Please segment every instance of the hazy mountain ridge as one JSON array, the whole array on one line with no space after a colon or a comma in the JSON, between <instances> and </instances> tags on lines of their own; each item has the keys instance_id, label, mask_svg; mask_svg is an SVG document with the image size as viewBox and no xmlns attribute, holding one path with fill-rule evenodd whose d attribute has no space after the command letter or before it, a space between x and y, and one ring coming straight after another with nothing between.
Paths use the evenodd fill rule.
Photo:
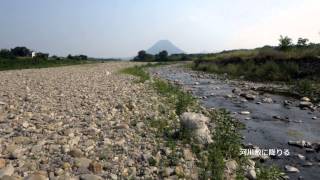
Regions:
<instances>
[{"instance_id":1,"label":"hazy mountain ridge","mask_svg":"<svg viewBox=\"0 0 320 180\"><path fill-rule=\"evenodd\" d=\"M162 51L165 50L169 53L167 54L180 54L185 52L179 48L173 44L173 43L168 40L161 40L156 43L150 48L147 51L148 54L153 54L153 55L157 54Z\"/></svg>"}]
</instances>

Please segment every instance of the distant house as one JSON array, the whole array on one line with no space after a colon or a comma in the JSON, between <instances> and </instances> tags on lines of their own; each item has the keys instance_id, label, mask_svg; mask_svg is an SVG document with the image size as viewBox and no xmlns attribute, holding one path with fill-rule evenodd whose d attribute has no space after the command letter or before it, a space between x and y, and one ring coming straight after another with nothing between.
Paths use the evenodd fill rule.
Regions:
<instances>
[{"instance_id":1,"label":"distant house","mask_svg":"<svg viewBox=\"0 0 320 180\"><path fill-rule=\"evenodd\" d=\"M35 58L37 53L33 51L31 54L32 58Z\"/></svg>"},{"instance_id":2,"label":"distant house","mask_svg":"<svg viewBox=\"0 0 320 180\"><path fill-rule=\"evenodd\" d=\"M47 53L36 53L36 57L38 57L44 59L48 59L49 58L49 54Z\"/></svg>"},{"instance_id":3,"label":"distant house","mask_svg":"<svg viewBox=\"0 0 320 180\"><path fill-rule=\"evenodd\" d=\"M32 58L36 58L37 57L45 59L48 59L49 55L48 53L44 53L38 52L38 53L33 51L31 54Z\"/></svg>"}]
</instances>

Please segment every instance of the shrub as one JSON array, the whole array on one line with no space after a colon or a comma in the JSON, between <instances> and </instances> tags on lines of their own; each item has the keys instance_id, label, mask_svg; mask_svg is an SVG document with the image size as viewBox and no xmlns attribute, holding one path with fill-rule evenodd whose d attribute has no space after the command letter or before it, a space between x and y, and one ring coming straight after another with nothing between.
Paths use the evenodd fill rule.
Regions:
<instances>
[{"instance_id":1,"label":"shrub","mask_svg":"<svg viewBox=\"0 0 320 180\"><path fill-rule=\"evenodd\" d=\"M279 65L277 64L273 61L268 61L268 62L262 65L258 68L256 69L256 73L259 79L262 79L264 77L265 80L273 81L274 80L280 80L281 76L280 71L281 71Z\"/></svg>"},{"instance_id":2,"label":"shrub","mask_svg":"<svg viewBox=\"0 0 320 180\"><path fill-rule=\"evenodd\" d=\"M234 76L238 75L238 69L237 65L233 64L228 64L226 67L226 72L231 75Z\"/></svg>"},{"instance_id":3,"label":"shrub","mask_svg":"<svg viewBox=\"0 0 320 180\"><path fill-rule=\"evenodd\" d=\"M283 78L289 80L298 78L299 74L299 65L297 63L289 62L287 63L282 64L281 70L284 70L285 72L286 73L281 73L282 75L286 77L287 78Z\"/></svg>"},{"instance_id":4,"label":"shrub","mask_svg":"<svg viewBox=\"0 0 320 180\"><path fill-rule=\"evenodd\" d=\"M208 69L208 73L209 72L215 73L213 72L217 73L221 73L220 72L218 65L214 64L209 64L211 65L207 65L202 68L207 68Z\"/></svg>"},{"instance_id":5,"label":"shrub","mask_svg":"<svg viewBox=\"0 0 320 180\"><path fill-rule=\"evenodd\" d=\"M312 81L308 80L301 80L299 81L295 84L294 89L295 90L299 93L302 94L308 94L313 91L313 85Z\"/></svg>"}]
</instances>

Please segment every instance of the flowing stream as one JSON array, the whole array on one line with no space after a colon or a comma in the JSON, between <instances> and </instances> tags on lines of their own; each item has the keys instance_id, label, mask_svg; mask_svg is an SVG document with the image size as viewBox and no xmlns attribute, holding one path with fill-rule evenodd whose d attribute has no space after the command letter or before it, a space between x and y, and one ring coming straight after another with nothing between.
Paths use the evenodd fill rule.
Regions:
<instances>
[{"instance_id":1,"label":"flowing stream","mask_svg":"<svg viewBox=\"0 0 320 180\"><path fill-rule=\"evenodd\" d=\"M289 150L290 156L283 155L270 158L264 162L267 164L275 164L285 171L285 165L289 165L298 168L300 172L296 173L288 173L289 179L308 179L313 180L320 179L320 154L313 149L288 145L288 141L299 141L303 140L313 143L320 143L320 115L319 106L316 110L306 109L301 109L299 106L300 101L289 97L253 91L256 87L263 86L262 84L238 81L233 81L221 78L211 74L193 71L183 68L178 65L171 65L150 69L151 74L179 85L183 88L199 98L202 105L208 108L223 108L229 111L231 115L245 124L246 128L241 132L244 138L244 144L251 144L267 150L272 149ZM254 94L254 99L248 100L243 95L243 93ZM305 159L298 158L298 154L305 156ZM241 97L236 91L242 91Z\"/></svg>"}]
</instances>

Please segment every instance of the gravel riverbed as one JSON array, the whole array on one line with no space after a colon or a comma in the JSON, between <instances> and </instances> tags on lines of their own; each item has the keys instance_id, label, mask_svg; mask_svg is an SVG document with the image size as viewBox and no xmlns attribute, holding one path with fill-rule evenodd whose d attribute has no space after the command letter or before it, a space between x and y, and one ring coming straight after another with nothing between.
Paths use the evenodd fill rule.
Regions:
<instances>
[{"instance_id":1,"label":"gravel riverbed","mask_svg":"<svg viewBox=\"0 0 320 180\"><path fill-rule=\"evenodd\" d=\"M171 111L163 103L162 98L146 83L135 83L136 77L120 74L119 70L134 64L127 62L92 64L54 68L6 71L0 72L0 179L26 179L31 180L54 179L81 179L85 180L108 179L156 179L175 178L183 176L196 179L193 155L188 147L178 147L175 153L180 154L173 165L164 166L164 162L172 153L170 149L164 146L162 139L156 137L155 129L149 126L148 119L166 118L166 114L162 111ZM159 107L163 107L160 113Z\"/></svg>"}]
</instances>

